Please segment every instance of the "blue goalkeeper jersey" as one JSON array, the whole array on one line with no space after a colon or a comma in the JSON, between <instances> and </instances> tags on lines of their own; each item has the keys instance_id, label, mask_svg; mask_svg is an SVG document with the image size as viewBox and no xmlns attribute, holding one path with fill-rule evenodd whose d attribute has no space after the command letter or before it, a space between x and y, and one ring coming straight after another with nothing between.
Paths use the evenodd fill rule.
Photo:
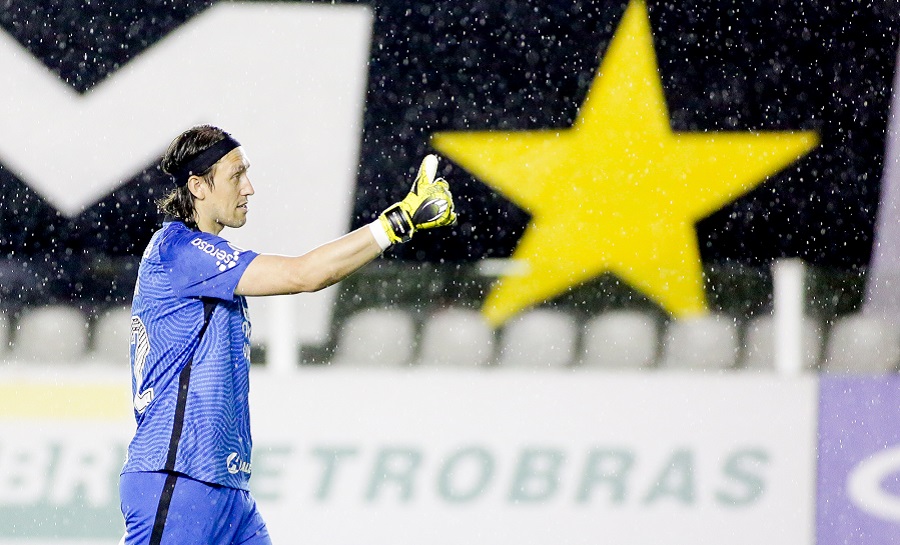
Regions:
<instances>
[{"instance_id":1,"label":"blue goalkeeper jersey","mask_svg":"<svg viewBox=\"0 0 900 545\"><path fill-rule=\"evenodd\" d=\"M131 343L132 391L137 429L128 449L123 472L168 470L182 473L197 480L247 490L251 467L251 439L248 400L249 378L250 325L245 297L233 294L240 277L256 253L235 247L221 237L189 229L183 222L171 221L154 234L141 260L132 306Z\"/></svg>"}]
</instances>

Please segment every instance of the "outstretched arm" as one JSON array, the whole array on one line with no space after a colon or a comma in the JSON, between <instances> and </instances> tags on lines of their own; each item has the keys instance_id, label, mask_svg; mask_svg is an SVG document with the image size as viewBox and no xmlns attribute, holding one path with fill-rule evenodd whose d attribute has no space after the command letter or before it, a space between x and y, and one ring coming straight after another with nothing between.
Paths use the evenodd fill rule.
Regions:
<instances>
[{"instance_id":1,"label":"outstretched arm","mask_svg":"<svg viewBox=\"0 0 900 545\"><path fill-rule=\"evenodd\" d=\"M297 257L263 254L258 256L248 265L241 278L235 291L238 295L257 296L289 294L318 291L343 279L381 254L382 250L372 233L369 226L365 226Z\"/></svg>"},{"instance_id":2,"label":"outstretched arm","mask_svg":"<svg viewBox=\"0 0 900 545\"><path fill-rule=\"evenodd\" d=\"M300 256L259 255L247 266L235 290L235 294L251 296L279 295L318 291L343 279L374 259L390 245L405 242L418 230L450 225L456 221L456 213L447 182L441 178L435 179L438 158L429 154L423 161L410 193L400 202L389 207L373 223L316 248Z\"/></svg>"}]
</instances>

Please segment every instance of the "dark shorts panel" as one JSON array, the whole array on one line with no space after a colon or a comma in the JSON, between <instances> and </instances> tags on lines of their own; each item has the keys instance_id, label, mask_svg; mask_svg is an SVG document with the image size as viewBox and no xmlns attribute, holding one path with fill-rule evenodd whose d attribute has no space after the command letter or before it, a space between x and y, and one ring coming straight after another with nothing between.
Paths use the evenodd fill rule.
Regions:
<instances>
[{"instance_id":1,"label":"dark shorts panel","mask_svg":"<svg viewBox=\"0 0 900 545\"><path fill-rule=\"evenodd\" d=\"M214 545L271 545L271 541L265 524L257 509L255 501L247 491L207 484L184 476L160 472L122 473L119 484L122 513L125 519L126 533L124 541L125 545Z\"/></svg>"}]
</instances>

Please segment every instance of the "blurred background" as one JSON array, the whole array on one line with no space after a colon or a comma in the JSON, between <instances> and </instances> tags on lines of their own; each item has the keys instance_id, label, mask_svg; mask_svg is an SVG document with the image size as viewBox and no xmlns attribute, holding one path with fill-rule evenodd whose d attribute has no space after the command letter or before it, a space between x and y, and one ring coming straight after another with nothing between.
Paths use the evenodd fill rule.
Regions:
<instances>
[{"instance_id":1,"label":"blurred background","mask_svg":"<svg viewBox=\"0 0 900 545\"><path fill-rule=\"evenodd\" d=\"M464 1L276 2L8 0L0 4L0 425L0 543L116 543L122 532L115 484L133 424L129 398L130 302L141 254L162 219L154 203L174 186L156 165L171 139L195 123L213 123L233 133L247 149L255 190L247 226L221 235L255 251L298 254L365 224L406 193L423 155L437 152L457 203L458 224L419 235L332 288L316 294L253 300L254 489L276 542L345 543L650 543L893 543L900 525L900 94L898 59L900 4L896 1Z\"/></svg>"}]
</instances>

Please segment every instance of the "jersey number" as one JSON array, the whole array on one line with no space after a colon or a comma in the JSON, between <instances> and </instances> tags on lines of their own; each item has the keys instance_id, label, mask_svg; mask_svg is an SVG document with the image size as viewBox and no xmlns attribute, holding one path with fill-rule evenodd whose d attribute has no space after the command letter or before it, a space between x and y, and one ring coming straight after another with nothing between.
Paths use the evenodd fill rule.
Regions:
<instances>
[{"instance_id":1,"label":"jersey number","mask_svg":"<svg viewBox=\"0 0 900 545\"><path fill-rule=\"evenodd\" d=\"M150 344L146 328L141 320L138 316L132 316L131 323L131 344L135 346L134 350L133 369L135 381L135 395L133 401L134 408L139 414L143 412L152 401L154 397L154 389L151 387L141 392L143 380L145 362L150 350Z\"/></svg>"}]
</instances>

